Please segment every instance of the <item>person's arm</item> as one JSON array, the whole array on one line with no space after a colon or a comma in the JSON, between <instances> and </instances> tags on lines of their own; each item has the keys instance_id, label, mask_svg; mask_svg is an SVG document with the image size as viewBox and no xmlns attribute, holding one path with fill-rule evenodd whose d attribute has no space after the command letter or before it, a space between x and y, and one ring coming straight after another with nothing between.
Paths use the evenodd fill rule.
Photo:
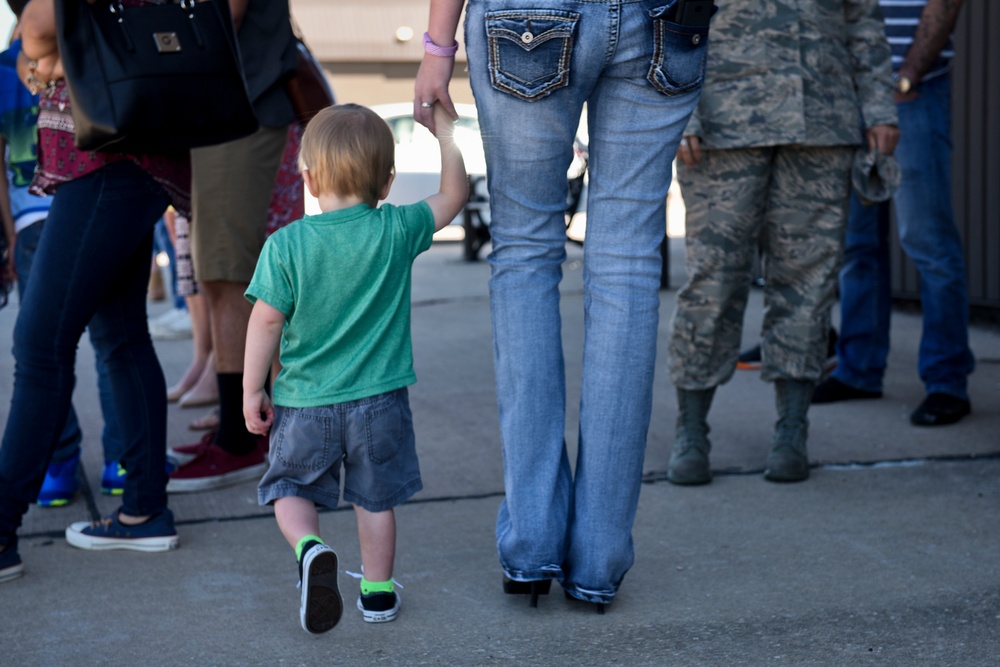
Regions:
<instances>
[{"instance_id":1,"label":"person's arm","mask_svg":"<svg viewBox=\"0 0 1000 667\"><path fill-rule=\"evenodd\" d=\"M468 201L468 179L462 155L454 140L454 120L443 104L439 102L434 105L434 122L441 153L441 166L440 191L425 200L433 212L435 223L435 231L439 231L451 223Z\"/></svg>"},{"instance_id":2,"label":"person's arm","mask_svg":"<svg viewBox=\"0 0 1000 667\"><path fill-rule=\"evenodd\" d=\"M438 56L425 52L415 81L414 118L435 134L435 114L433 106L425 107L424 103L432 105L436 102L440 102L453 119L459 118L448 90L454 66L454 57ZM454 44L464 0L431 0L427 33L434 44L444 47Z\"/></svg>"},{"instance_id":3,"label":"person's arm","mask_svg":"<svg viewBox=\"0 0 1000 667\"><path fill-rule=\"evenodd\" d=\"M273 405L266 391L266 382L271 363L279 343L286 316L280 311L258 299L254 304L248 324L245 351L243 386L244 391L243 410L247 431L259 435L266 435L273 423L274 415Z\"/></svg>"},{"instance_id":4,"label":"person's arm","mask_svg":"<svg viewBox=\"0 0 1000 667\"><path fill-rule=\"evenodd\" d=\"M30 59L38 60L58 53L58 47L56 33L56 24L54 4L54 0L31 0L25 7L20 18L22 50Z\"/></svg>"},{"instance_id":5,"label":"person's arm","mask_svg":"<svg viewBox=\"0 0 1000 667\"><path fill-rule=\"evenodd\" d=\"M241 25L243 19L246 13L249 2L249 0L229 0L229 4L231 13L237 32Z\"/></svg>"},{"instance_id":6,"label":"person's arm","mask_svg":"<svg viewBox=\"0 0 1000 667\"><path fill-rule=\"evenodd\" d=\"M898 142L898 118L893 97L891 51L885 35L884 23L877 0L851 0L844 3L844 12L846 45L851 58L855 90L860 106L867 145L886 155L892 155Z\"/></svg>"},{"instance_id":7,"label":"person's arm","mask_svg":"<svg viewBox=\"0 0 1000 667\"><path fill-rule=\"evenodd\" d=\"M922 12L920 21L915 32L914 39L899 70L900 76L905 76L915 85L920 82L949 41L964 0L928 0ZM915 94L913 90L902 98Z\"/></svg>"},{"instance_id":8,"label":"person's arm","mask_svg":"<svg viewBox=\"0 0 1000 667\"><path fill-rule=\"evenodd\" d=\"M40 87L63 76L62 66L59 57L56 33L55 13L53 0L30 0L22 13L20 21L22 46L17 62L17 69L20 80L36 95Z\"/></svg>"}]
</instances>

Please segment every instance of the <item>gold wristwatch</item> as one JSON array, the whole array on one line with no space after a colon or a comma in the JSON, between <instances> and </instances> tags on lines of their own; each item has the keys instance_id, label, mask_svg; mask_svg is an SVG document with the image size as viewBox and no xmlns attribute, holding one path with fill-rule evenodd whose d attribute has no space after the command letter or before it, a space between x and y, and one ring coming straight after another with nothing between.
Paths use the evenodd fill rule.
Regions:
<instances>
[{"instance_id":1,"label":"gold wristwatch","mask_svg":"<svg viewBox=\"0 0 1000 667\"><path fill-rule=\"evenodd\" d=\"M905 95L911 91L913 87L913 84L909 77L902 75L898 75L896 78L896 91Z\"/></svg>"}]
</instances>

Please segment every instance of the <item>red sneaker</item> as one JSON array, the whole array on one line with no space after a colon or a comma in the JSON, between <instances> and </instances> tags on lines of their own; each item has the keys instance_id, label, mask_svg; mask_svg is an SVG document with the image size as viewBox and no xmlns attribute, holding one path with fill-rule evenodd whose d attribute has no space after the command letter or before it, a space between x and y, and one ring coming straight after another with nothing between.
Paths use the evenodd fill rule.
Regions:
<instances>
[{"instance_id":1,"label":"red sneaker","mask_svg":"<svg viewBox=\"0 0 1000 667\"><path fill-rule=\"evenodd\" d=\"M168 492L177 493L209 490L252 480L259 481L267 467L266 458L258 445L251 452L239 456L231 454L217 445L210 444L189 463L171 473L167 487Z\"/></svg>"},{"instance_id":2,"label":"red sneaker","mask_svg":"<svg viewBox=\"0 0 1000 667\"><path fill-rule=\"evenodd\" d=\"M207 450L214 442L217 430L206 433L197 443L168 448L167 453L168 459L172 457L178 468L191 462L196 458Z\"/></svg>"}]
</instances>

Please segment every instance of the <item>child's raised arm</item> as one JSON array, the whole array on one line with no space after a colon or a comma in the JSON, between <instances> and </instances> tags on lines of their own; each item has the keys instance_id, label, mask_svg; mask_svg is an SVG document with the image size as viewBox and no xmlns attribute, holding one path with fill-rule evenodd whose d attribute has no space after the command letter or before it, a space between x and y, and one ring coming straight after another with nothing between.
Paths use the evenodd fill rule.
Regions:
<instances>
[{"instance_id":1,"label":"child's raised arm","mask_svg":"<svg viewBox=\"0 0 1000 667\"><path fill-rule=\"evenodd\" d=\"M265 386L269 369L280 339L285 317L283 313L261 300L257 300L254 304L248 324L245 352L243 384L244 393L243 409L247 430L254 434L263 435L267 434L273 422L274 414L273 405L266 391Z\"/></svg>"},{"instance_id":2,"label":"child's raised arm","mask_svg":"<svg viewBox=\"0 0 1000 667\"><path fill-rule=\"evenodd\" d=\"M468 199L468 180L463 158L459 149L454 140L454 119L440 102L435 102L434 107L434 119L436 135L439 141L441 153L441 168L440 191L425 200L431 208L435 222L435 232L443 229L461 212Z\"/></svg>"}]
</instances>

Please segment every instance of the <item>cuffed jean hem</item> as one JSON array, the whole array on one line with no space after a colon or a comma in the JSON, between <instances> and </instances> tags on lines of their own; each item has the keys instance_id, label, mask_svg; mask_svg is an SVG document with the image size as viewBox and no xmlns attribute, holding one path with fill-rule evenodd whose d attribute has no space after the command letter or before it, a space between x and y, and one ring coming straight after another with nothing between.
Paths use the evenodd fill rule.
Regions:
<instances>
[{"instance_id":1,"label":"cuffed jean hem","mask_svg":"<svg viewBox=\"0 0 1000 667\"><path fill-rule=\"evenodd\" d=\"M528 582L552 579L561 582L564 576L562 568L556 565L546 565L537 570L532 570L528 571L511 569L501 563L504 574L513 581Z\"/></svg>"},{"instance_id":2,"label":"cuffed jean hem","mask_svg":"<svg viewBox=\"0 0 1000 667\"><path fill-rule=\"evenodd\" d=\"M561 582L561 585L568 595L576 599L587 602L603 604L610 604L613 600L617 592L617 587L613 590L590 590L578 587L572 584Z\"/></svg>"}]
</instances>

